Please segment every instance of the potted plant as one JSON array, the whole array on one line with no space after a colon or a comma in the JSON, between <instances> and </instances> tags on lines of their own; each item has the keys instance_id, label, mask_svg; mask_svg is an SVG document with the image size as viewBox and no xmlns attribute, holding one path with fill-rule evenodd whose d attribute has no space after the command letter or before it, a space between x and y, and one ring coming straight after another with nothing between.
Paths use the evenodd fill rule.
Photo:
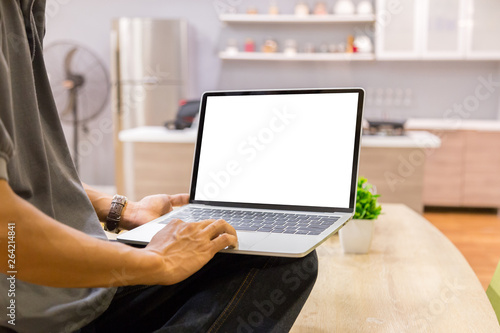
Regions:
<instances>
[{"instance_id":1,"label":"potted plant","mask_svg":"<svg viewBox=\"0 0 500 333\"><path fill-rule=\"evenodd\" d=\"M356 208L355 213L352 220L346 223L339 231L340 240L344 253L367 253L370 247L372 239L374 227L374 222L381 213L382 208L377 201L380 195L373 193L373 186L367 182L366 178L360 177L357 185Z\"/></svg>"}]
</instances>

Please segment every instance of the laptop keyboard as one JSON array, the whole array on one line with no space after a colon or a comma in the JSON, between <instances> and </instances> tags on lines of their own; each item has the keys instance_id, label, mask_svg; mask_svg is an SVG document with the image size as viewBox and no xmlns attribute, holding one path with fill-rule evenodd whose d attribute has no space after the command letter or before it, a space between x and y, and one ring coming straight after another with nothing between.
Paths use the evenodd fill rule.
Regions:
<instances>
[{"instance_id":1,"label":"laptop keyboard","mask_svg":"<svg viewBox=\"0 0 500 333\"><path fill-rule=\"evenodd\" d=\"M340 218L338 217L310 214L279 213L275 212L248 211L225 209L216 209L193 207L187 207L186 209L170 215L167 220L160 222L166 224L173 218L177 218L187 222L194 222L209 219L223 219L233 226L237 231L252 231L289 234L318 235L336 222Z\"/></svg>"}]
</instances>

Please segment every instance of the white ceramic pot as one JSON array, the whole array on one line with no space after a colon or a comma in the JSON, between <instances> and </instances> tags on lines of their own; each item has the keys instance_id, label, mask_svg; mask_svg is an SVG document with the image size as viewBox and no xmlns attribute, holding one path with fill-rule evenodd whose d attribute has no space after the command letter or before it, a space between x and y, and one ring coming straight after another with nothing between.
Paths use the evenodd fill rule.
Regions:
<instances>
[{"instance_id":1,"label":"white ceramic pot","mask_svg":"<svg viewBox=\"0 0 500 333\"><path fill-rule=\"evenodd\" d=\"M367 36L357 36L354 41L354 45L357 49L357 52L364 53L369 53L373 52L373 45L369 37Z\"/></svg>"},{"instance_id":2,"label":"white ceramic pot","mask_svg":"<svg viewBox=\"0 0 500 333\"><path fill-rule=\"evenodd\" d=\"M373 14L373 6L371 2L372 1L366 0L360 2L357 7L357 13L361 15L366 15Z\"/></svg>"},{"instance_id":3,"label":"white ceramic pot","mask_svg":"<svg viewBox=\"0 0 500 333\"><path fill-rule=\"evenodd\" d=\"M353 219L340 229L339 234L341 245L343 249L344 253L349 253L364 254L368 253L371 245L373 234L374 228L374 224L375 220Z\"/></svg>"},{"instance_id":4,"label":"white ceramic pot","mask_svg":"<svg viewBox=\"0 0 500 333\"><path fill-rule=\"evenodd\" d=\"M351 0L338 0L335 5L334 8L334 13L338 15L349 15L354 14L355 10L355 6Z\"/></svg>"},{"instance_id":5,"label":"white ceramic pot","mask_svg":"<svg viewBox=\"0 0 500 333\"><path fill-rule=\"evenodd\" d=\"M301 1L295 7L295 15L300 16L305 16L309 15L309 9L308 5Z\"/></svg>"}]
</instances>

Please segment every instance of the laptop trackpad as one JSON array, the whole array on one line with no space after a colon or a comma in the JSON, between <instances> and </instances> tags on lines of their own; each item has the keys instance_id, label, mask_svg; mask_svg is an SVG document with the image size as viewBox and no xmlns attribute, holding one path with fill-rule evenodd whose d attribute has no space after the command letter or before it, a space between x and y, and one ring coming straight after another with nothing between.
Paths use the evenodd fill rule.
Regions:
<instances>
[{"instance_id":1,"label":"laptop trackpad","mask_svg":"<svg viewBox=\"0 0 500 333\"><path fill-rule=\"evenodd\" d=\"M237 232L238 238L238 249L242 250L246 250L250 249L256 244L261 241L265 238L269 236L269 233L246 232Z\"/></svg>"}]
</instances>

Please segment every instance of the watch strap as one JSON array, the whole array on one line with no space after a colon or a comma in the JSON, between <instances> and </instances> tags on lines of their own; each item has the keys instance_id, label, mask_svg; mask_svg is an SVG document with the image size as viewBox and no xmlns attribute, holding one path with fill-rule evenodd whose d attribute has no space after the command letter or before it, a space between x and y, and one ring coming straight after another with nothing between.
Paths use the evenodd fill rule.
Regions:
<instances>
[{"instance_id":1,"label":"watch strap","mask_svg":"<svg viewBox=\"0 0 500 333\"><path fill-rule=\"evenodd\" d=\"M119 225L121 218L122 213L128 199L124 196L120 195L115 195L112 200L109 212L106 219L104 226L104 230L111 232L119 233L120 231Z\"/></svg>"}]
</instances>

